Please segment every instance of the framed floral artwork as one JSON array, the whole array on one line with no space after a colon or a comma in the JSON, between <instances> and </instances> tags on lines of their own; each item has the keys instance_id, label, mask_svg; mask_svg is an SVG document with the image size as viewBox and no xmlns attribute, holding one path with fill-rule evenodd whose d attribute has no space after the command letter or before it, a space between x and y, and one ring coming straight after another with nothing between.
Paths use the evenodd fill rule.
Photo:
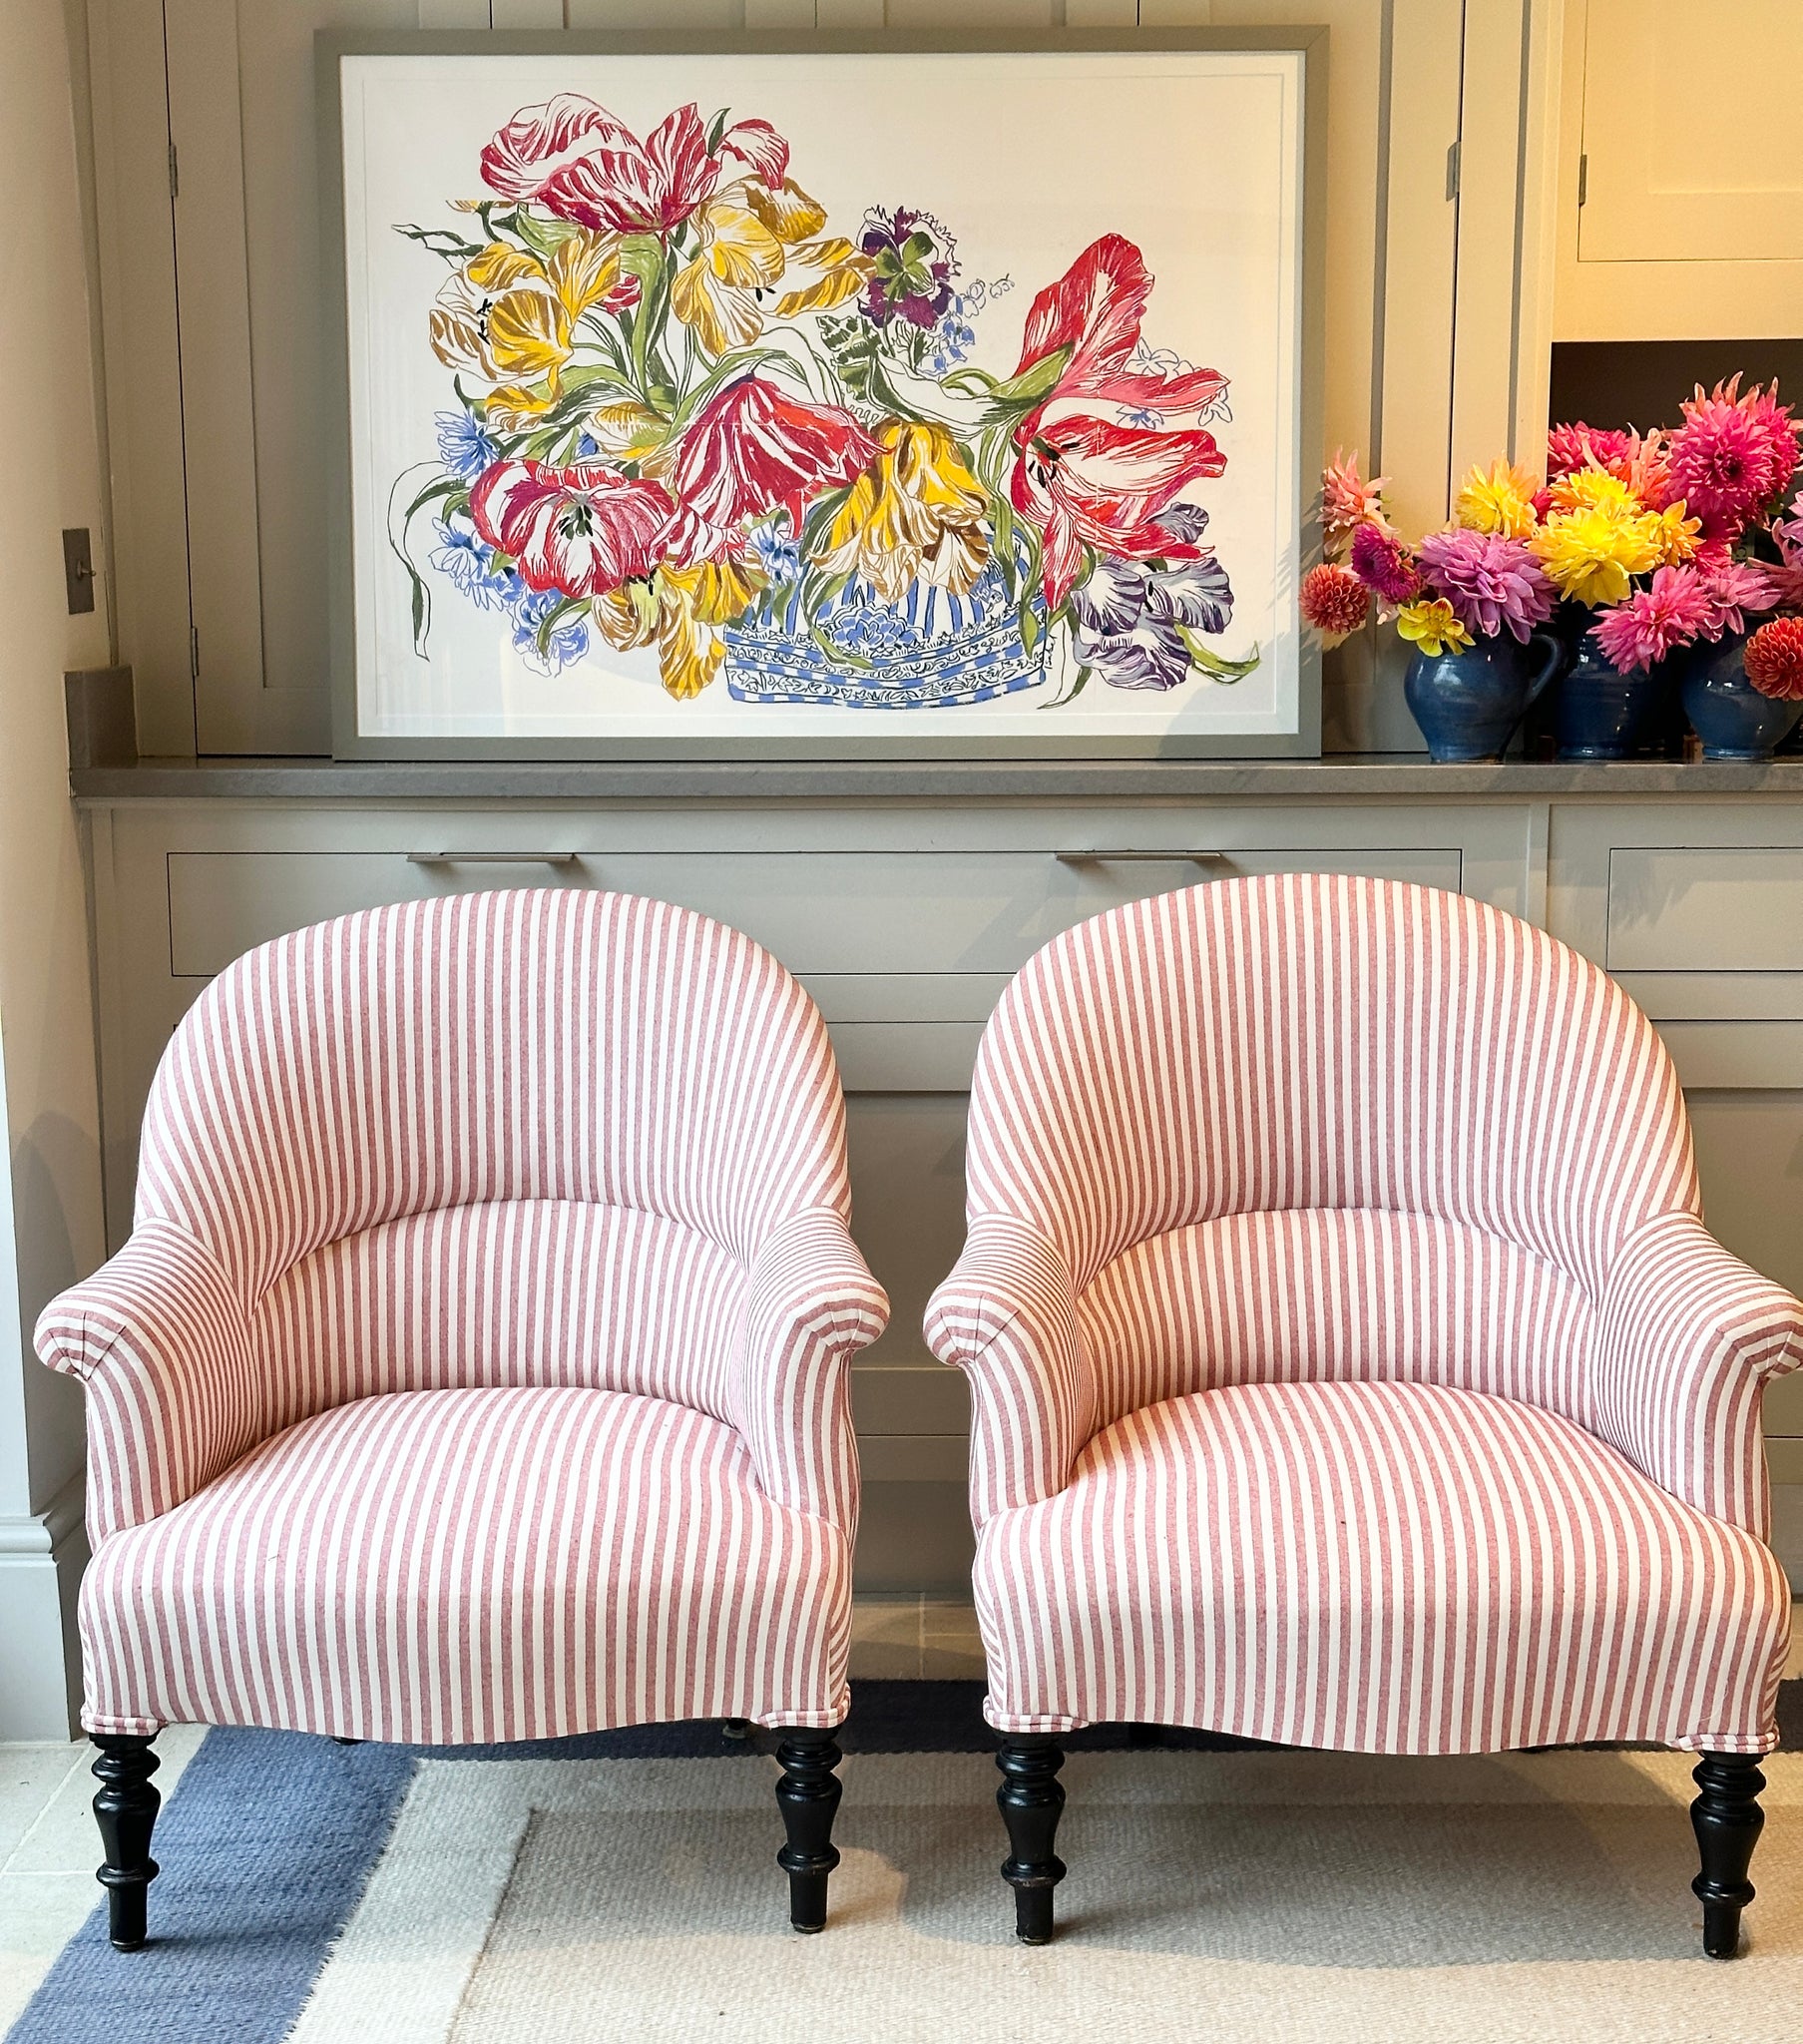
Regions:
<instances>
[{"instance_id":1,"label":"framed floral artwork","mask_svg":"<svg viewBox=\"0 0 1803 2044\"><path fill-rule=\"evenodd\" d=\"M1045 36L1020 46L745 42L725 50L544 38L320 39L328 224L342 239L334 654L337 751L344 757L765 758L1293 754L1319 751L1319 671L1296 610L1307 510L1303 478L1318 467L1318 230L1325 31Z\"/></svg>"}]
</instances>

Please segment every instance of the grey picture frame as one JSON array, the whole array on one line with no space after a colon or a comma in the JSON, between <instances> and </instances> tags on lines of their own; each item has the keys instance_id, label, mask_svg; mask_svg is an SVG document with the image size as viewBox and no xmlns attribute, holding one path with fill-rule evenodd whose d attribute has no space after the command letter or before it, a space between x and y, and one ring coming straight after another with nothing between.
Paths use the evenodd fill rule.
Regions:
<instances>
[{"instance_id":1,"label":"grey picture frame","mask_svg":"<svg viewBox=\"0 0 1803 2044\"><path fill-rule=\"evenodd\" d=\"M333 758L346 761L730 761L742 764L859 761L1316 759L1321 754L1321 653L1307 633L1300 646L1297 729L1293 734L1119 736L1022 735L922 736L868 729L872 718L848 714L845 738L621 738L373 737L358 731L351 513L351 447L340 59L368 55L816 55L1241 51L1297 53L1303 57L1300 365L1297 500L1303 511L1300 560L1318 550L1319 533L1312 473L1323 455L1324 313L1328 28L1278 25L1266 28L941 32L932 34L648 34L373 32L320 29L314 36L327 404L322 423L326 444L329 634Z\"/></svg>"}]
</instances>

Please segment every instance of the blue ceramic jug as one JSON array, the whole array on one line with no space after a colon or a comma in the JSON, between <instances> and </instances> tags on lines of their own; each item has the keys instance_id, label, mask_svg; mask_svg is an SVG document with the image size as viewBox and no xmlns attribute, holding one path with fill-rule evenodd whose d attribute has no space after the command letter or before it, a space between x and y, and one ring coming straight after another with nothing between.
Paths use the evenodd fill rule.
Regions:
<instances>
[{"instance_id":1,"label":"blue ceramic jug","mask_svg":"<svg viewBox=\"0 0 1803 2044\"><path fill-rule=\"evenodd\" d=\"M1462 653L1414 654L1405 677L1405 699L1427 742L1431 759L1438 763L1481 762L1499 759L1525 713L1556 677L1566 654L1552 633L1536 631L1526 645L1507 634L1480 640Z\"/></svg>"},{"instance_id":2,"label":"blue ceramic jug","mask_svg":"<svg viewBox=\"0 0 1803 2044\"><path fill-rule=\"evenodd\" d=\"M1734 636L1713 645L1700 643L1690 650L1682 681L1682 704L1691 726L1701 741L1704 759L1727 761L1767 761L1803 716L1803 702L1769 698L1754 688L1744 675L1744 637Z\"/></svg>"},{"instance_id":3,"label":"blue ceramic jug","mask_svg":"<svg viewBox=\"0 0 1803 2044\"><path fill-rule=\"evenodd\" d=\"M1559 758L1563 761L1626 759L1648 733L1655 713L1674 680L1669 663L1659 661L1648 670L1624 671L1614 667L1587 632L1581 637L1561 683L1555 716Z\"/></svg>"}]
</instances>

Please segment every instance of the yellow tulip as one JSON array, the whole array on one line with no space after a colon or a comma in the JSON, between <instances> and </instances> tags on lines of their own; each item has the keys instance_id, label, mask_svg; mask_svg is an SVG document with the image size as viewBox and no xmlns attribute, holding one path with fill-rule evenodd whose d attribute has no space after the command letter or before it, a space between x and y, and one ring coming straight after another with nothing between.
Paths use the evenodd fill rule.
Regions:
<instances>
[{"instance_id":1,"label":"yellow tulip","mask_svg":"<svg viewBox=\"0 0 1803 2044\"><path fill-rule=\"evenodd\" d=\"M895 420L879 428L875 436L884 451L856 482L818 540L812 558L831 574L862 575L883 603L900 604L912 584L921 580L961 595L971 589L990 557L986 495L967 466L950 432L941 425Z\"/></svg>"},{"instance_id":2,"label":"yellow tulip","mask_svg":"<svg viewBox=\"0 0 1803 2044\"><path fill-rule=\"evenodd\" d=\"M832 307L855 295L873 268L873 260L843 238L811 240L825 223L825 211L790 180L774 193L755 180L740 180L718 192L694 215L700 246L672 281L671 305L677 318L692 328L710 354L752 343L762 331L766 310L759 294L772 288L792 265L818 271L813 280L788 291L775 303L775 316L786 318L799 311Z\"/></svg>"},{"instance_id":3,"label":"yellow tulip","mask_svg":"<svg viewBox=\"0 0 1803 2044\"><path fill-rule=\"evenodd\" d=\"M440 360L455 371L490 385L502 396L502 409L526 415L549 406L559 373L570 357L575 323L589 307L613 292L620 279L619 238L576 230L562 241L545 261L508 244L493 243L476 253L440 289L429 317L429 340ZM519 386L542 382L547 386L538 398Z\"/></svg>"},{"instance_id":4,"label":"yellow tulip","mask_svg":"<svg viewBox=\"0 0 1803 2044\"><path fill-rule=\"evenodd\" d=\"M657 645L663 687L678 701L694 698L714 679L724 658L724 638L719 628L740 618L763 586L760 577L746 563L723 559L681 567L660 564L649 583L633 582L593 600L592 611L596 626L608 643L623 651Z\"/></svg>"}]
</instances>

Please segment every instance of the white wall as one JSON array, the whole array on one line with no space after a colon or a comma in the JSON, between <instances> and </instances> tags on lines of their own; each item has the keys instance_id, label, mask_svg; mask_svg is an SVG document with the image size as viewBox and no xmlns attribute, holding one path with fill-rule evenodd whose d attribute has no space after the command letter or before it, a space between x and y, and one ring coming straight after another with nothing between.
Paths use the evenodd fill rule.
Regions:
<instances>
[{"instance_id":1,"label":"white wall","mask_svg":"<svg viewBox=\"0 0 1803 2044\"><path fill-rule=\"evenodd\" d=\"M71 26L85 43L85 25L40 0L7 0L0 8L0 188L8 193L8 273L0 298L0 388L7 392L8 485L0 498L0 1129L12 1170L0 1193L0 1738L58 1737L67 1727L61 1615L81 1557L74 1517L82 1446L80 1391L32 1358L28 1334L40 1306L104 1257L94 1044L84 879L68 786L62 676L66 669L109 664L106 592L91 615L73 618L66 611L60 530L88 526L101 553L102 494L71 63Z\"/></svg>"}]
</instances>

